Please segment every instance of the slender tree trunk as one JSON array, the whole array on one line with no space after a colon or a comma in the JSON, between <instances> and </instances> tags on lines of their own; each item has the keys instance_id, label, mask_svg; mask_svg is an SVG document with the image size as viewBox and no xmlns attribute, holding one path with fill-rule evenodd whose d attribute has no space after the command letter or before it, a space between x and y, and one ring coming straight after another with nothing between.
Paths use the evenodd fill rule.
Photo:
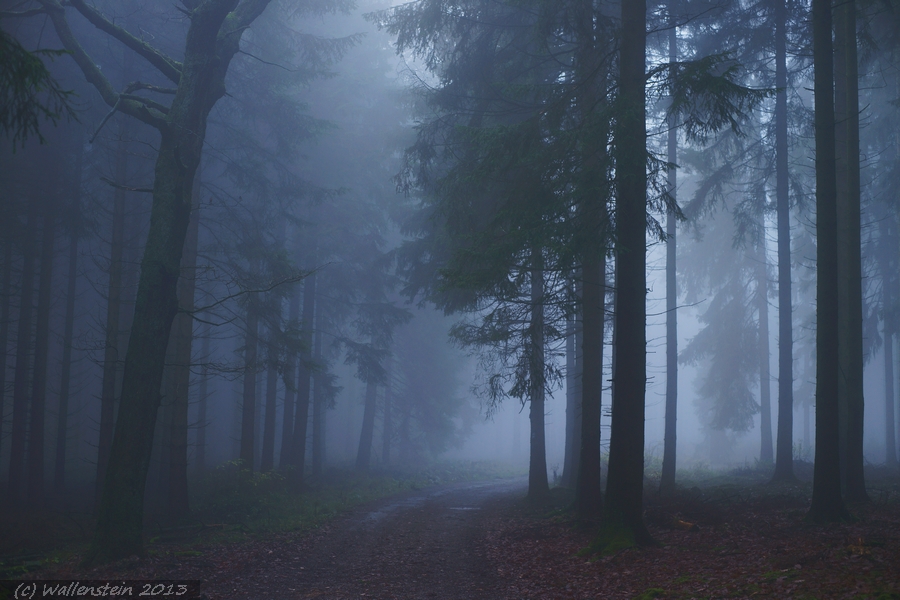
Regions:
<instances>
[{"instance_id":1,"label":"slender tree trunk","mask_svg":"<svg viewBox=\"0 0 900 600\"><path fill-rule=\"evenodd\" d=\"M44 498L44 474L46 397L49 357L50 316L53 276L54 251L56 236L58 196L58 175L50 177L50 188L44 204L41 259L36 320L36 334L28 446L28 471L27 494L29 505L36 507L42 505Z\"/></svg>"},{"instance_id":2,"label":"slender tree trunk","mask_svg":"<svg viewBox=\"0 0 900 600\"><path fill-rule=\"evenodd\" d=\"M100 414L95 497L98 507L100 501L110 454L114 429L117 379L120 366L119 357L119 330L122 301L123 277L123 260L126 193L124 187L116 187L113 196L113 216L111 234L104 356L100 404ZM128 155L124 141L120 141L117 148L115 167L115 181L123 186L127 180ZM126 136L126 132L124 127L120 134L123 140Z\"/></svg>"},{"instance_id":3,"label":"slender tree trunk","mask_svg":"<svg viewBox=\"0 0 900 600\"><path fill-rule=\"evenodd\" d=\"M895 431L894 390L893 355L893 332L885 323L884 340L884 364L885 386L885 432L886 464L891 467L897 467L897 455Z\"/></svg>"},{"instance_id":4,"label":"slender tree trunk","mask_svg":"<svg viewBox=\"0 0 900 600\"><path fill-rule=\"evenodd\" d=\"M562 486L568 488L575 488L579 470L579 459L581 448L581 383L582 377L580 353L581 349L581 340L580 336L581 326L581 301L579 297L574 303L576 307L576 313L567 317L566 324L566 434ZM570 284L573 299L580 295L581 282L577 283L579 292L575 292L576 285L574 281Z\"/></svg>"},{"instance_id":5,"label":"slender tree trunk","mask_svg":"<svg viewBox=\"0 0 900 600\"><path fill-rule=\"evenodd\" d=\"M591 235L583 250L581 269L582 273L581 304L582 323L580 345L576 340L576 352L580 351L581 366L580 409L580 441L575 498L576 511L582 519L597 519L602 511L600 427L603 381L602 377L605 312L605 278L606 232L608 220L606 187L603 179L607 173L607 124L598 121L593 114L598 104L604 101L602 95L606 85L605 77L598 67L597 55L599 50L595 3L590 0L583 0L578 4L577 35L580 49L576 58L576 79L581 79L580 115L590 132L584 143L582 172L579 191L582 196L580 210Z\"/></svg>"},{"instance_id":6,"label":"slender tree trunk","mask_svg":"<svg viewBox=\"0 0 900 600\"><path fill-rule=\"evenodd\" d=\"M278 378L277 365L272 354L276 352L273 341L273 335L270 328L269 343L269 356L266 383L266 399L264 417L264 424L260 471L265 472L273 470L274 466L277 390Z\"/></svg>"},{"instance_id":7,"label":"slender tree trunk","mask_svg":"<svg viewBox=\"0 0 900 600\"><path fill-rule=\"evenodd\" d=\"M775 121L776 147L776 206L777 228L778 284L778 349L779 353L778 368L778 415L774 481L794 481L793 466L793 363L790 214L788 149L786 38L786 27L787 15L786 0L775 0L775 48L776 90Z\"/></svg>"},{"instance_id":8,"label":"slender tree trunk","mask_svg":"<svg viewBox=\"0 0 900 600\"><path fill-rule=\"evenodd\" d=\"M63 345L56 439L53 488L58 497L65 492L65 470L67 442L72 353L74 334L75 306L78 258L78 223L71 223L72 229L69 240L66 306L64 326ZM80 183L82 170L82 152L79 145L74 172L73 191L72 200L77 221L81 219Z\"/></svg>"},{"instance_id":9,"label":"slender tree trunk","mask_svg":"<svg viewBox=\"0 0 900 600\"><path fill-rule=\"evenodd\" d=\"M12 258L12 239L8 236L4 242L2 270L2 278L0 304L0 432L3 432L4 419L6 411L5 403L6 391L6 378L9 332L11 296Z\"/></svg>"},{"instance_id":10,"label":"slender tree trunk","mask_svg":"<svg viewBox=\"0 0 900 600\"><path fill-rule=\"evenodd\" d=\"M287 356L284 375L285 389L282 426L282 440L279 465L283 469L292 464L294 430L295 395L296 397L298 375L297 368L297 354L293 352ZM290 322L295 324L299 322L300 312L300 300L301 296L298 290L294 289L289 300L289 312L288 317Z\"/></svg>"},{"instance_id":11,"label":"slender tree trunk","mask_svg":"<svg viewBox=\"0 0 900 600\"><path fill-rule=\"evenodd\" d=\"M366 383L366 388L363 419L356 460L356 469L360 471L364 471L369 470L374 428L374 424L376 408L377 390L377 384L371 376Z\"/></svg>"},{"instance_id":12,"label":"slender tree trunk","mask_svg":"<svg viewBox=\"0 0 900 600\"><path fill-rule=\"evenodd\" d=\"M597 519L602 511L600 428L602 401L603 346L605 319L605 255L598 250L589 254L583 259L582 274L583 281L581 291L582 300L581 365L581 423L579 468L576 489L576 511L582 519Z\"/></svg>"},{"instance_id":13,"label":"slender tree trunk","mask_svg":"<svg viewBox=\"0 0 900 600\"><path fill-rule=\"evenodd\" d=\"M608 535L622 536L638 544L653 543L643 519L644 420L646 373L646 149L645 67L646 55L646 0L622 2L622 36L620 44L620 113L616 125L616 158L617 180L616 219L616 352L607 486L604 527Z\"/></svg>"},{"instance_id":14,"label":"slender tree trunk","mask_svg":"<svg viewBox=\"0 0 900 600\"><path fill-rule=\"evenodd\" d=\"M391 441L393 431L392 420L392 379L393 355L387 357L386 372L386 378L384 394L383 428L382 435L382 462L385 466L390 463Z\"/></svg>"},{"instance_id":15,"label":"slender tree trunk","mask_svg":"<svg viewBox=\"0 0 900 600\"><path fill-rule=\"evenodd\" d=\"M210 347L211 325L205 324L201 345L201 369L198 386L198 409L196 443L196 469L201 475L206 469L206 437L208 398Z\"/></svg>"},{"instance_id":16,"label":"slender tree trunk","mask_svg":"<svg viewBox=\"0 0 900 600\"><path fill-rule=\"evenodd\" d=\"M193 341L193 317L199 237L200 205L200 177L198 172L193 192L195 200L183 251L181 275L178 284L178 300L180 311L174 320L171 335L175 342L174 361L171 371L174 379L170 447L168 493L168 512L171 517L182 518L190 513L188 482L188 435L189 423L188 414Z\"/></svg>"},{"instance_id":17,"label":"slender tree trunk","mask_svg":"<svg viewBox=\"0 0 900 600\"><path fill-rule=\"evenodd\" d=\"M773 451L772 420L771 416L770 363L768 285L768 270L766 246L765 219L761 218L760 237L758 244L759 252L759 264L757 274L757 308L759 323L760 381L760 431L761 435L760 462L766 464L771 464L774 458Z\"/></svg>"},{"instance_id":18,"label":"slender tree trunk","mask_svg":"<svg viewBox=\"0 0 900 600\"><path fill-rule=\"evenodd\" d=\"M318 371L314 377L314 387L312 401L313 406L312 445L312 458L311 463L313 476L317 478L321 477L326 461L326 403L327 399L323 387L324 374ZM313 349L313 360L318 368L322 368L322 341L324 325L324 311L318 310L316 314L316 324Z\"/></svg>"},{"instance_id":19,"label":"slender tree trunk","mask_svg":"<svg viewBox=\"0 0 900 600\"><path fill-rule=\"evenodd\" d=\"M33 301L36 242L37 201L32 199L29 206L23 250L23 258L19 315L17 331L16 358L14 378L13 403L8 496L14 502L19 502L23 497L27 418L29 387L31 371Z\"/></svg>"},{"instance_id":20,"label":"slender tree trunk","mask_svg":"<svg viewBox=\"0 0 900 600\"><path fill-rule=\"evenodd\" d=\"M243 394L241 429L240 458L242 468L251 471L254 467L256 398L257 356L259 318L255 298L250 301L247 311L244 359Z\"/></svg>"},{"instance_id":21,"label":"slender tree trunk","mask_svg":"<svg viewBox=\"0 0 900 600\"><path fill-rule=\"evenodd\" d=\"M835 97L838 246L838 285L840 374L839 389L842 418L842 482L846 498L851 501L864 501L869 499L865 487L863 441L864 427L863 360L861 247L859 113L856 13L855 0L843 0L835 6Z\"/></svg>"},{"instance_id":22,"label":"slender tree trunk","mask_svg":"<svg viewBox=\"0 0 900 600\"><path fill-rule=\"evenodd\" d=\"M894 355L893 351L894 335L896 328L896 310L893 292L896 279L896 275L893 271L888 248L893 249L893 245L888 243L892 238L894 217L885 213L879 222L879 229L882 245L881 251L877 254L878 264L882 282L882 301L884 346L883 359L884 363L885 417L885 464L891 467L896 467L898 463L897 454L894 379Z\"/></svg>"},{"instance_id":23,"label":"slender tree trunk","mask_svg":"<svg viewBox=\"0 0 900 600\"><path fill-rule=\"evenodd\" d=\"M303 485L306 457L308 424L311 394L313 359L312 344L315 333L316 303L316 290L317 280L315 271L304 279L302 318L301 322L304 332L304 340L306 347L301 356L299 363L299 381L297 385L297 399L293 438L293 464L295 468L295 483L298 487ZM312 460L313 466L313 476L318 477L322 471L316 471L316 432L314 423Z\"/></svg>"},{"instance_id":24,"label":"slender tree trunk","mask_svg":"<svg viewBox=\"0 0 900 600\"><path fill-rule=\"evenodd\" d=\"M531 309L529 367L530 389L530 451L528 497L532 499L540 499L549 494L546 454L545 423L545 383L544 370L545 364L544 335L544 287L543 256L540 248L533 248L532 253L531 290Z\"/></svg>"},{"instance_id":25,"label":"slender tree trunk","mask_svg":"<svg viewBox=\"0 0 900 600\"><path fill-rule=\"evenodd\" d=\"M676 470L677 428L677 380L678 374L677 351L677 296L676 273L676 220L673 210L667 211L666 232L667 239L666 246L666 394L663 456L660 483L660 493L669 494L674 490ZM669 0L668 10L669 26L668 46L670 63L674 64L677 59L677 32L674 11L675 0ZM677 161L677 123L673 114L668 121L667 146L667 161L673 166ZM676 202L677 194L677 170L671 165L667 173L667 187L672 203Z\"/></svg>"},{"instance_id":26,"label":"slender tree trunk","mask_svg":"<svg viewBox=\"0 0 900 600\"><path fill-rule=\"evenodd\" d=\"M841 495L838 389L839 384L837 239L838 233L836 201L834 97L832 43L832 17L830 0L813 0L812 7L814 72L816 197L817 274L816 355L816 444L812 500L807 519L818 523L844 520L849 517Z\"/></svg>"},{"instance_id":27,"label":"slender tree trunk","mask_svg":"<svg viewBox=\"0 0 900 600\"><path fill-rule=\"evenodd\" d=\"M0 323L0 432L3 432L4 419L6 411L5 401L6 393L6 375L9 346L9 333L11 298L12 268L12 239L8 235L3 243L2 282L0 289Z\"/></svg>"}]
</instances>

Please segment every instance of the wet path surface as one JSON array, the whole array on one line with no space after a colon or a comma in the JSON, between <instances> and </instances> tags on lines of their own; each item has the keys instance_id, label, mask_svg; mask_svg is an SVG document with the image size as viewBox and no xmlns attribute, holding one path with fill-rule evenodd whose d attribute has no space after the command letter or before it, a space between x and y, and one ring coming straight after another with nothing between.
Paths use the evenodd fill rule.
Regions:
<instances>
[{"instance_id":1,"label":"wet path surface","mask_svg":"<svg viewBox=\"0 0 900 600\"><path fill-rule=\"evenodd\" d=\"M358 507L307 537L270 548L242 565L235 565L227 581L210 581L207 593L211 600L222 598L287 599L293 598L474 599L496 599L505 597L506 583L488 563L484 549L484 524L491 511L502 510L525 493L525 480L496 481L456 484L420 491Z\"/></svg>"}]
</instances>

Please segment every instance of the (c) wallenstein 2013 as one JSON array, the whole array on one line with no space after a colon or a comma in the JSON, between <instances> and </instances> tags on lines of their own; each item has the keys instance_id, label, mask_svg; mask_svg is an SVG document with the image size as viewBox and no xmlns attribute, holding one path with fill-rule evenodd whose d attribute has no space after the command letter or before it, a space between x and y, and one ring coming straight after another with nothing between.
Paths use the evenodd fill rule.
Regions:
<instances>
[{"instance_id":1,"label":"(c) wallenstein 2013","mask_svg":"<svg viewBox=\"0 0 900 600\"><path fill-rule=\"evenodd\" d=\"M201 581L167 581L121 580L112 581L96 580L41 580L25 581L6 580L0 582L0 598L30 599L35 598L119 597L178 598L184 600L199 598L198 589Z\"/></svg>"}]
</instances>

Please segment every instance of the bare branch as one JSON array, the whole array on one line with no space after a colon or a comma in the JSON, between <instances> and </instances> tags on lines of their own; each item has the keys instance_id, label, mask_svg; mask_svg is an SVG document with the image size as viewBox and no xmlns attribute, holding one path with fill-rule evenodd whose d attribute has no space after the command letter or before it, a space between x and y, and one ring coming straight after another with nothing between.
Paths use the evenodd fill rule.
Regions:
<instances>
[{"instance_id":1,"label":"bare branch","mask_svg":"<svg viewBox=\"0 0 900 600\"><path fill-rule=\"evenodd\" d=\"M97 65L93 59L83 48L73 34L66 18L65 11L59 0L39 0L51 21L61 42L83 73L87 82L94 86L100 94L103 100L111 107L118 107L118 111L131 116L158 129L165 128L165 121L164 117L156 115L141 103L130 100L120 101L119 95Z\"/></svg>"},{"instance_id":2,"label":"bare branch","mask_svg":"<svg viewBox=\"0 0 900 600\"><path fill-rule=\"evenodd\" d=\"M112 116L116 113L121 104L122 97L120 94L117 98L115 103L112 108L109 112L104 118L98 126L93 135L89 138L88 142L91 144L93 143L99 133Z\"/></svg>"},{"instance_id":3,"label":"bare branch","mask_svg":"<svg viewBox=\"0 0 900 600\"><path fill-rule=\"evenodd\" d=\"M101 180L109 185L114 188L132 192L145 193L152 193L154 189L150 188L138 188L122 185L124 184L119 184L105 177L100 177Z\"/></svg>"},{"instance_id":4,"label":"bare branch","mask_svg":"<svg viewBox=\"0 0 900 600\"><path fill-rule=\"evenodd\" d=\"M128 84L123 92L127 94L140 90L146 90L158 93L174 95L177 91L177 88L164 88L157 86L136 81Z\"/></svg>"},{"instance_id":5,"label":"bare branch","mask_svg":"<svg viewBox=\"0 0 900 600\"><path fill-rule=\"evenodd\" d=\"M168 114L169 110L169 107L145 97L124 93L119 96L125 100L131 100L137 102L139 102L149 108L153 108L163 114Z\"/></svg>"},{"instance_id":6,"label":"bare branch","mask_svg":"<svg viewBox=\"0 0 900 600\"><path fill-rule=\"evenodd\" d=\"M23 11L0 11L0 18L12 18L29 17L38 15L42 14L46 14L46 10L42 8L36 8L32 9Z\"/></svg>"},{"instance_id":7,"label":"bare branch","mask_svg":"<svg viewBox=\"0 0 900 600\"><path fill-rule=\"evenodd\" d=\"M96 9L85 4L84 0L69 0L70 4L92 24L99 29L110 35L141 56L160 71L166 77L175 83L179 83L182 69L181 63L170 58L157 49L136 37L121 27L116 25L110 21Z\"/></svg>"}]
</instances>

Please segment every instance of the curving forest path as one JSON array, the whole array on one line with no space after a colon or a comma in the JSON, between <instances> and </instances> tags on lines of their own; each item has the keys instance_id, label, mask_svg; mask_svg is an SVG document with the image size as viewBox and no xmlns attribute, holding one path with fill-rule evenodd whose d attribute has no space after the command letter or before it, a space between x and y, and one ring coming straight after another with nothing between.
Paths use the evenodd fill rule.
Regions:
<instances>
[{"instance_id":1,"label":"curving forest path","mask_svg":"<svg viewBox=\"0 0 900 600\"><path fill-rule=\"evenodd\" d=\"M233 558L223 557L202 587L208 599L271 599L282 600L308 598L451 599L494 600L506 597L507 583L497 569L490 566L485 550L485 525L492 514L502 513L525 494L526 481L519 479L484 482L469 482L427 489L377 501L354 509L308 535L283 543L272 543L258 548L251 554Z\"/></svg>"}]
</instances>

